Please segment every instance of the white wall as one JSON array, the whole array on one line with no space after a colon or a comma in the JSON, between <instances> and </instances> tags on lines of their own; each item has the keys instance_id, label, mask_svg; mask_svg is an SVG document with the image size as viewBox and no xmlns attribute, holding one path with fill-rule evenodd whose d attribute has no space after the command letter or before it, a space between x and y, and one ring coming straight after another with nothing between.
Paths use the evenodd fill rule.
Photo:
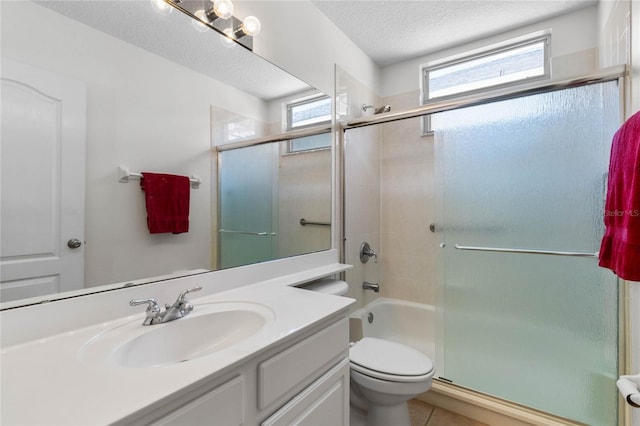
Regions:
<instances>
[{"instance_id":1,"label":"white wall","mask_svg":"<svg viewBox=\"0 0 640 426\"><path fill-rule=\"evenodd\" d=\"M596 64L595 49L597 45L597 7L592 7L524 27L498 35L418 58L383 68L381 79L381 97L396 95L418 90L420 78L419 71L419 66L433 60L444 58L483 47L543 30L551 29L552 33L551 51L552 57L552 77L560 77L589 72Z\"/></svg>"},{"instance_id":2,"label":"white wall","mask_svg":"<svg viewBox=\"0 0 640 426\"><path fill-rule=\"evenodd\" d=\"M334 64L337 64L367 87L377 92L379 85L379 67L308 0L288 1L284 0L270 1L272 0L252 1L238 0L233 2L235 7L234 15L243 18L248 15L258 16L263 27L260 33L254 40L254 52L327 94L334 94Z\"/></svg>"},{"instance_id":3,"label":"white wall","mask_svg":"<svg viewBox=\"0 0 640 426\"><path fill-rule=\"evenodd\" d=\"M178 270L210 267L211 200L210 165L210 105L218 105L256 118L266 115L266 106L261 100L249 96L231 87L76 22L30 2L2 2L2 56L80 80L87 85L87 114L86 283L91 286L158 275ZM203 182L199 189L191 191L190 232L178 235L164 234L150 235L147 230L144 196L137 181L126 184L118 183L116 169L121 164L134 170L199 176Z\"/></svg>"}]
</instances>

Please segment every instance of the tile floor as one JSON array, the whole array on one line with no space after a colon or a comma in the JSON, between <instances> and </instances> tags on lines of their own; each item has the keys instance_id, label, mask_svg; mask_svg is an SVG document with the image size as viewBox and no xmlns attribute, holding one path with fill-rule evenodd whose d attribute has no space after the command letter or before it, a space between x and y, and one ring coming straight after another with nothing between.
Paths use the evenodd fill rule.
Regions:
<instances>
[{"instance_id":1,"label":"tile floor","mask_svg":"<svg viewBox=\"0 0 640 426\"><path fill-rule=\"evenodd\" d=\"M489 426L487 425L449 411L439 408L415 399L408 402L411 421L411 426Z\"/></svg>"},{"instance_id":2,"label":"tile floor","mask_svg":"<svg viewBox=\"0 0 640 426\"><path fill-rule=\"evenodd\" d=\"M415 399L408 402L411 422L411 426L490 426L459 415L450 411L445 410L441 408L433 406L424 402ZM352 407L350 422L351 426L364 426L364 413L359 410Z\"/></svg>"}]
</instances>

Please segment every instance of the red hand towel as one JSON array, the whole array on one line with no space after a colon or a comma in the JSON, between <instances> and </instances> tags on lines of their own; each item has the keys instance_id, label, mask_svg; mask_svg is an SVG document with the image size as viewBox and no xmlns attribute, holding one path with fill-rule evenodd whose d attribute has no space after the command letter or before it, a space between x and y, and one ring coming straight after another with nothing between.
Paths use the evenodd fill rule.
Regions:
<instances>
[{"instance_id":1,"label":"red hand towel","mask_svg":"<svg viewBox=\"0 0 640 426\"><path fill-rule=\"evenodd\" d=\"M600 250L600 258L599 265L610 269L621 278L633 281L640 281L640 111L631 116L615 134L612 143L604 221L606 227Z\"/></svg>"},{"instance_id":2,"label":"red hand towel","mask_svg":"<svg viewBox=\"0 0 640 426\"><path fill-rule=\"evenodd\" d=\"M145 193L145 198L147 213L147 223L150 234L163 233L181 233L188 232L189 226L190 180L188 177L165 174L142 172L143 177L140 184Z\"/></svg>"}]
</instances>

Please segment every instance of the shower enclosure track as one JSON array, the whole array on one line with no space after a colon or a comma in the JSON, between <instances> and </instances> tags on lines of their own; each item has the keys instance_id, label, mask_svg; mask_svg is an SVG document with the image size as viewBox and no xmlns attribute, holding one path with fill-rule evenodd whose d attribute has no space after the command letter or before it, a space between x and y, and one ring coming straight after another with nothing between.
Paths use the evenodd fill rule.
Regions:
<instances>
[{"instance_id":1,"label":"shower enclosure track","mask_svg":"<svg viewBox=\"0 0 640 426\"><path fill-rule=\"evenodd\" d=\"M569 79L551 79L516 87L503 88L471 95L427 103L421 106L404 111L370 116L349 121L341 126L345 130L407 119L457 109L498 101L574 87L614 80L625 77L627 73L627 65L621 65L604 69L581 77Z\"/></svg>"}]
</instances>

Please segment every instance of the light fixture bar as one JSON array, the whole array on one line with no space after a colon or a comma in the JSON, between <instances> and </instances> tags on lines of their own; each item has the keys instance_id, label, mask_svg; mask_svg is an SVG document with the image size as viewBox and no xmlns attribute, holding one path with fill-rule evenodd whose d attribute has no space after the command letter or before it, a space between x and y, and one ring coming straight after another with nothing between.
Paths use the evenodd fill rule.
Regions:
<instances>
[{"instance_id":1,"label":"light fixture bar","mask_svg":"<svg viewBox=\"0 0 640 426\"><path fill-rule=\"evenodd\" d=\"M243 21L232 15L227 19L223 19L222 17L218 17L214 11L214 3L209 0L163 0L169 5L177 9L211 29L221 34L220 35L236 42L249 50L253 51L253 36L238 29L243 28ZM203 11L206 19L202 19L202 11Z\"/></svg>"}]
</instances>

